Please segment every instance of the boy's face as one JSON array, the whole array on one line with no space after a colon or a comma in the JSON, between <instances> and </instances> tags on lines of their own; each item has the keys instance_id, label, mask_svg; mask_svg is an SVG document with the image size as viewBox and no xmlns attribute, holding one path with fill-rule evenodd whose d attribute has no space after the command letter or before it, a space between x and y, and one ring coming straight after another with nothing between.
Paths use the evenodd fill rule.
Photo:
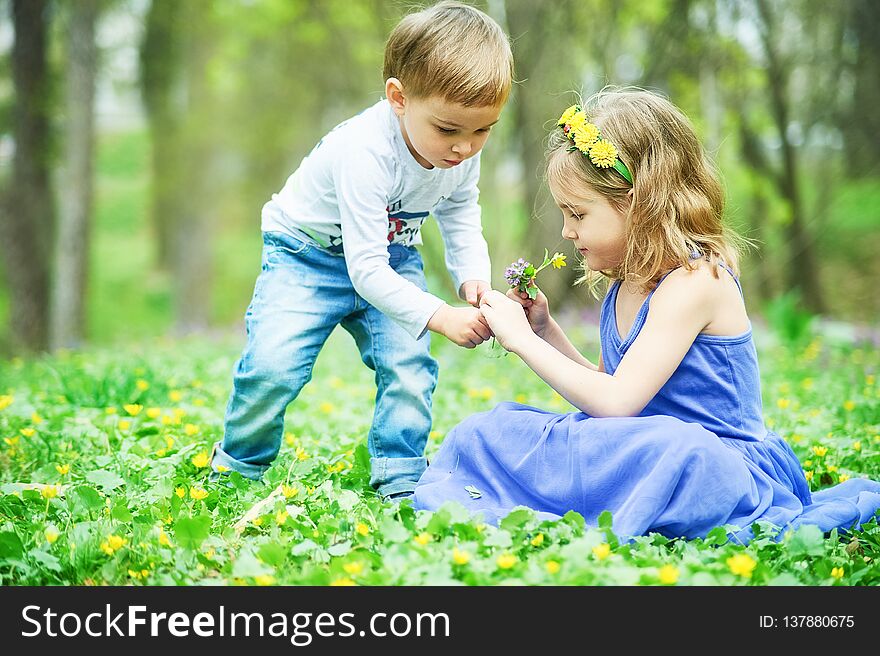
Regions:
<instances>
[{"instance_id":1,"label":"boy's face","mask_svg":"<svg viewBox=\"0 0 880 656\"><path fill-rule=\"evenodd\" d=\"M423 98L406 97L401 88L392 84L393 77L387 85L386 90L390 104L399 118L403 137L409 150L418 163L425 168L451 168L478 153L485 144L491 128L498 120L503 106L469 107L437 97Z\"/></svg>"}]
</instances>

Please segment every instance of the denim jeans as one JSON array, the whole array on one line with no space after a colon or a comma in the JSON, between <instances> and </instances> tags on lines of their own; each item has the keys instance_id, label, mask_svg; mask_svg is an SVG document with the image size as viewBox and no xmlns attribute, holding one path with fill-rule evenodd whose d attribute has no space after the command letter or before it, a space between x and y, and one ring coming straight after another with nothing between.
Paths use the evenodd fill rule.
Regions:
<instances>
[{"instance_id":1,"label":"denim jeans","mask_svg":"<svg viewBox=\"0 0 880 656\"><path fill-rule=\"evenodd\" d=\"M212 467L216 473L218 464L258 481L280 450L286 408L310 379L317 354L336 325L340 325L354 337L364 363L375 372L377 392L372 425L367 439L371 459L371 484L382 495L411 492L426 467L424 451L431 424L431 400L437 377L437 362L431 357L429 333L418 340L358 295L353 288L343 256L326 250L304 236L302 240L280 232L263 233L262 270L256 282L253 297L245 315L247 344L233 371L233 389L226 411L224 439L215 445ZM415 248L391 243L389 247L390 267L421 288L426 288L421 257Z\"/></svg>"}]
</instances>

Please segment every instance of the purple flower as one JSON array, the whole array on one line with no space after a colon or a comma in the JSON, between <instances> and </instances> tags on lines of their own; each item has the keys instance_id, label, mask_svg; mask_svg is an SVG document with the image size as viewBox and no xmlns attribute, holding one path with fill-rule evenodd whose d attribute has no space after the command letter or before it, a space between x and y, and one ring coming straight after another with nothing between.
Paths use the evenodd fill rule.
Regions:
<instances>
[{"instance_id":1,"label":"purple flower","mask_svg":"<svg viewBox=\"0 0 880 656\"><path fill-rule=\"evenodd\" d=\"M532 278L534 271L531 264L522 258L520 258L509 266L505 272L505 278L510 287L525 287ZM527 268L532 270L526 273Z\"/></svg>"}]
</instances>

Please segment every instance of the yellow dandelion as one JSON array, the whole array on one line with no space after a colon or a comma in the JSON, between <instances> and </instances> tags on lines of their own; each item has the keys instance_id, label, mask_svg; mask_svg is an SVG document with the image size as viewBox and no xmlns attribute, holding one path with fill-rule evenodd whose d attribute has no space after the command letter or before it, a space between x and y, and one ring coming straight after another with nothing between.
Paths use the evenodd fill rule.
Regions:
<instances>
[{"instance_id":1,"label":"yellow dandelion","mask_svg":"<svg viewBox=\"0 0 880 656\"><path fill-rule=\"evenodd\" d=\"M833 465L828 465L826 468L828 472L832 472L830 473L836 472L838 471L838 467Z\"/></svg>"},{"instance_id":2,"label":"yellow dandelion","mask_svg":"<svg viewBox=\"0 0 880 656\"><path fill-rule=\"evenodd\" d=\"M567 124L570 120L579 110L579 106L575 104L566 109L563 113L558 120L558 125L563 126Z\"/></svg>"},{"instance_id":3,"label":"yellow dandelion","mask_svg":"<svg viewBox=\"0 0 880 656\"><path fill-rule=\"evenodd\" d=\"M189 423L184 426L184 431L187 436L192 436L199 432L199 427L194 424Z\"/></svg>"},{"instance_id":4,"label":"yellow dandelion","mask_svg":"<svg viewBox=\"0 0 880 656\"><path fill-rule=\"evenodd\" d=\"M610 555L611 551L610 545L607 543L602 543L592 548L592 552L596 557L600 561L605 559Z\"/></svg>"},{"instance_id":5,"label":"yellow dandelion","mask_svg":"<svg viewBox=\"0 0 880 656\"><path fill-rule=\"evenodd\" d=\"M186 411L181 408L175 408L172 410L172 414L175 418L179 419L185 416L186 415Z\"/></svg>"},{"instance_id":6,"label":"yellow dandelion","mask_svg":"<svg viewBox=\"0 0 880 656\"><path fill-rule=\"evenodd\" d=\"M41 493L42 497L48 500L57 496L59 491L58 486L52 485L47 485L41 488Z\"/></svg>"},{"instance_id":7,"label":"yellow dandelion","mask_svg":"<svg viewBox=\"0 0 880 656\"><path fill-rule=\"evenodd\" d=\"M543 544L544 540L544 533L539 533L534 537L532 538L530 542L533 547L539 547Z\"/></svg>"},{"instance_id":8,"label":"yellow dandelion","mask_svg":"<svg viewBox=\"0 0 880 656\"><path fill-rule=\"evenodd\" d=\"M429 434L429 439L436 441L443 437L443 434L439 431L435 430L431 430Z\"/></svg>"},{"instance_id":9,"label":"yellow dandelion","mask_svg":"<svg viewBox=\"0 0 880 656\"><path fill-rule=\"evenodd\" d=\"M353 580L347 577L342 577L336 579L329 584L334 587L341 586L354 586L357 584Z\"/></svg>"},{"instance_id":10,"label":"yellow dandelion","mask_svg":"<svg viewBox=\"0 0 880 656\"><path fill-rule=\"evenodd\" d=\"M599 129L592 123L585 122L572 131L570 135L577 149L586 155L598 140L599 136Z\"/></svg>"},{"instance_id":11,"label":"yellow dandelion","mask_svg":"<svg viewBox=\"0 0 880 656\"><path fill-rule=\"evenodd\" d=\"M192 458L191 461L194 466L198 468L202 468L207 467L210 462L210 457L208 453L204 451L202 451Z\"/></svg>"},{"instance_id":12,"label":"yellow dandelion","mask_svg":"<svg viewBox=\"0 0 880 656\"><path fill-rule=\"evenodd\" d=\"M367 536L370 532L369 526L362 522L359 522L356 526L356 532L362 536Z\"/></svg>"},{"instance_id":13,"label":"yellow dandelion","mask_svg":"<svg viewBox=\"0 0 880 656\"><path fill-rule=\"evenodd\" d=\"M109 415L113 415L117 413L117 408L115 407L109 407L105 408L105 414Z\"/></svg>"},{"instance_id":14,"label":"yellow dandelion","mask_svg":"<svg viewBox=\"0 0 880 656\"><path fill-rule=\"evenodd\" d=\"M562 268L566 266L566 255L559 253L555 253L551 260L551 264L553 268L558 269Z\"/></svg>"},{"instance_id":15,"label":"yellow dandelion","mask_svg":"<svg viewBox=\"0 0 880 656\"><path fill-rule=\"evenodd\" d=\"M753 572L757 564L757 563L752 557L747 554L737 554L725 560L728 567L733 574L746 578L751 578Z\"/></svg>"},{"instance_id":16,"label":"yellow dandelion","mask_svg":"<svg viewBox=\"0 0 880 656\"><path fill-rule=\"evenodd\" d=\"M552 575L556 574L560 571L561 567L560 563L554 560L550 560L545 563L545 567L548 573Z\"/></svg>"},{"instance_id":17,"label":"yellow dandelion","mask_svg":"<svg viewBox=\"0 0 880 656\"><path fill-rule=\"evenodd\" d=\"M118 426L119 430L125 431L129 430L131 426L131 422L127 420L121 420L118 422Z\"/></svg>"},{"instance_id":18,"label":"yellow dandelion","mask_svg":"<svg viewBox=\"0 0 880 656\"><path fill-rule=\"evenodd\" d=\"M126 412L131 416L135 416L139 414L143 410L143 406L139 404L125 404L123 407Z\"/></svg>"},{"instance_id":19,"label":"yellow dandelion","mask_svg":"<svg viewBox=\"0 0 880 656\"><path fill-rule=\"evenodd\" d=\"M814 472L810 470L811 471L805 471L804 474L806 481L810 482L813 480Z\"/></svg>"},{"instance_id":20,"label":"yellow dandelion","mask_svg":"<svg viewBox=\"0 0 880 656\"><path fill-rule=\"evenodd\" d=\"M275 520L276 524L280 526L285 524L289 517L289 513L285 510L279 510L275 516Z\"/></svg>"},{"instance_id":21,"label":"yellow dandelion","mask_svg":"<svg viewBox=\"0 0 880 656\"><path fill-rule=\"evenodd\" d=\"M875 384L876 379L874 375L870 374L866 376L865 381L866 385L871 386Z\"/></svg>"},{"instance_id":22,"label":"yellow dandelion","mask_svg":"<svg viewBox=\"0 0 880 656\"><path fill-rule=\"evenodd\" d=\"M815 456L822 457L826 455L828 451L828 448L823 446L813 446L811 449Z\"/></svg>"},{"instance_id":23,"label":"yellow dandelion","mask_svg":"<svg viewBox=\"0 0 880 656\"><path fill-rule=\"evenodd\" d=\"M452 557L453 563L457 565L465 565L469 562L470 558L470 554L468 552L460 550L456 547L453 548Z\"/></svg>"},{"instance_id":24,"label":"yellow dandelion","mask_svg":"<svg viewBox=\"0 0 880 656\"><path fill-rule=\"evenodd\" d=\"M431 542L432 537L430 533L426 532L423 532L414 537L414 541L418 544L423 546Z\"/></svg>"},{"instance_id":25,"label":"yellow dandelion","mask_svg":"<svg viewBox=\"0 0 880 656\"><path fill-rule=\"evenodd\" d=\"M17 445L20 440L20 436L14 436L5 438L4 437L4 441L8 446L13 447Z\"/></svg>"},{"instance_id":26,"label":"yellow dandelion","mask_svg":"<svg viewBox=\"0 0 880 656\"><path fill-rule=\"evenodd\" d=\"M198 500L202 500L208 496L208 492L204 489L195 487L191 487L189 493L191 498Z\"/></svg>"},{"instance_id":27,"label":"yellow dandelion","mask_svg":"<svg viewBox=\"0 0 880 656\"><path fill-rule=\"evenodd\" d=\"M180 486L175 489L175 494L180 498L184 498L186 494L186 490L184 487Z\"/></svg>"},{"instance_id":28,"label":"yellow dandelion","mask_svg":"<svg viewBox=\"0 0 880 656\"><path fill-rule=\"evenodd\" d=\"M44 422L43 418L36 412L33 412L31 416L31 422L38 425Z\"/></svg>"},{"instance_id":29,"label":"yellow dandelion","mask_svg":"<svg viewBox=\"0 0 880 656\"><path fill-rule=\"evenodd\" d=\"M70 470L70 464L65 464L61 465L55 464L55 468L58 473L63 476L68 474Z\"/></svg>"},{"instance_id":30,"label":"yellow dandelion","mask_svg":"<svg viewBox=\"0 0 880 656\"><path fill-rule=\"evenodd\" d=\"M839 482L842 483L850 479L850 476L847 474L840 474L839 478Z\"/></svg>"},{"instance_id":31,"label":"yellow dandelion","mask_svg":"<svg viewBox=\"0 0 880 656\"><path fill-rule=\"evenodd\" d=\"M841 579L844 575L844 569L841 567L834 567L831 572L831 576L836 579Z\"/></svg>"},{"instance_id":32,"label":"yellow dandelion","mask_svg":"<svg viewBox=\"0 0 880 656\"><path fill-rule=\"evenodd\" d=\"M161 416L161 408L152 407L147 409L146 414L150 419L155 419Z\"/></svg>"},{"instance_id":33,"label":"yellow dandelion","mask_svg":"<svg viewBox=\"0 0 880 656\"><path fill-rule=\"evenodd\" d=\"M33 436L36 432L35 429L31 428L21 428L20 431L21 435L28 438Z\"/></svg>"},{"instance_id":34,"label":"yellow dandelion","mask_svg":"<svg viewBox=\"0 0 880 656\"><path fill-rule=\"evenodd\" d=\"M783 409L787 409L790 405L790 400L786 398L780 398L777 400L777 404L778 408Z\"/></svg>"},{"instance_id":35,"label":"yellow dandelion","mask_svg":"<svg viewBox=\"0 0 880 656\"><path fill-rule=\"evenodd\" d=\"M358 562L348 562L343 565L344 571L351 576L356 576L363 571L363 567L362 563Z\"/></svg>"},{"instance_id":36,"label":"yellow dandelion","mask_svg":"<svg viewBox=\"0 0 880 656\"><path fill-rule=\"evenodd\" d=\"M146 391L150 387L149 383L145 380L139 378L136 382L136 386L138 390L142 391Z\"/></svg>"},{"instance_id":37,"label":"yellow dandelion","mask_svg":"<svg viewBox=\"0 0 880 656\"><path fill-rule=\"evenodd\" d=\"M853 442L852 446L855 451L860 451L861 449L861 441L856 441L854 442Z\"/></svg>"},{"instance_id":38,"label":"yellow dandelion","mask_svg":"<svg viewBox=\"0 0 880 656\"><path fill-rule=\"evenodd\" d=\"M50 526L45 529L44 534L46 539L49 544L53 544L58 538L60 534L54 526Z\"/></svg>"},{"instance_id":39,"label":"yellow dandelion","mask_svg":"<svg viewBox=\"0 0 880 656\"><path fill-rule=\"evenodd\" d=\"M518 557L510 553L506 553L499 556L496 561L498 568L503 569L509 569L515 566L518 561Z\"/></svg>"},{"instance_id":40,"label":"yellow dandelion","mask_svg":"<svg viewBox=\"0 0 880 656\"><path fill-rule=\"evenodd\" d=\"M329 414L334 413L335 407L332 403L328 402L322 402L319 407L319 409L322 413Z\"/></svg>"},{"instance_id":41,"label":"yellow dandelion","mask_svg":"<svg viewBox=\"0 0 880 656\"><path fill-rule=\"evenodd\" d=\"M679 570L674 566L669 563L658 569L658 576L661 583L665 585L672 585L677 582L679 574Z\"/></svg>"},{"instance_id":42,"label":"yellow dandelion","mask_svg":"<svg viewBox=\"0 0 880 656\"><path fill-rule=\"evenodd\" d=\"M13 403L14 399L13 395L0 395L0 411L8 407Z\"/></svg>"},{"instance_id":43,"label":"yellow dandelion","mask_svg":"<svg viewBox=\"0 0 880 656\"><path fill-rule=\"evenodd\" d=\"M581 110L572 115L566 123L569 127L569 131L568 133L570 139L576 131L587 123L587 117Z\"/></svg>"},{"instance_id":44,"label":"yellow dandelion","mask_svg":"<svg viewBox=\"0 0 880 656\"><path fill-rule=\"evenodd\" d=\"M264 521L262 516L258 516L252 520L252 524L257 527L262 526L263 522Z\"/></svg>"},{"instance_id":45,"label":"yellow dandelion","mask_svg":"<svg viewBox=\"0 0 880 656\"><path fill-rule=\"evenodd\" d=\"M295 435L289 432L285 434L285 441L287 445L293 447L296 443L297 439Z\"/></svg>"},{"instance_id":46,"label":"yellow dandelion","mask_svg":"<svg viewBox=\"0 0 880 656\"><path fill-rule=\"evenodd\" d=\"M291 498L297 495L299 491L298 487L285 484L282 484L282 492L285 498Z\"/></svg>"},{"instance_id":47,"label":"yellow dandelion","mask_svg":"<svg viewBox=\"0 0 880 656\"><path fill-rule=\"evenodd\" d=\"M171 547L172 545L169 537L164 530L160 528L158 540L160 545L167 547Z\"/></svg>"},{"instance_id":48,"label":"yellow dandelion","mask_svg":"<svg viewBox=\"0 0 880 656\"><path fill-rule=\"evenodd\" d=\"M303 461L309 458L307 453L303 447L297 446L295 452L295 456L297 460Z\"/></svg>"},{"instance_id":49,"label":"yellow dandelion","mask_svg":"<svg viewBox=\"0 0 880 656\"><path fill-rule=\"evenodd\" d=\"M524 404L527 402L528 398L525 394L520 393L515 396L515 400L517 403Z\"/></svg>"},{"instance_id":50,"label":"yellow dandelion","mask_svg":"<svg viewBox=\"0 0 880 656\"><path fill-rule=\"evenodd\" d=\"M848 412L850 412L855 409L856 405L855 401L850 400L846 400L843 405L844 409Z\"/></svg>"},{"instance_id":51,"label":"yellow dandelion","mask_svg":"<svg viewBox=\"0 0 880 656\"><path fill-rule=\"evenodd\" d=\"M617 150L614 145L606 141L598 141L589 148L589 155L590 159L594 165L600 168L609 168L613 166L617 158Z\"/></svg>"},{"instance_id":52,"label":"yellow dandelion","mask_svg":"<svg viewBox=\"0 0 880 656\"><path fill-rule=\"evenodd\" d=\"M275 578L271 575L263 574L265 575L258 575L254 577L255 583L259 586L270 586L275 582Z\"/></svg>"},{"instance_id":53,"label":"yellow dandelion","mask_svg":"<svg viewBox=\"0 0 880 656\"><path fill-rule=\"evenodd\" d=\"M224 473L230 471L230 468L226 466L217 464L215 468L217 472L222 473Z\"/></svg>"},{"instance_id":54,"label":"yellow dandelion","mask_svg":"<svg viewBox=\"0 0 880 656\"><path fill-rule=\"evenodd\" d=\"M114 534L110 534L107 539L107 543L111 549L115 551L121 548L126 544L126 540L120 536Z\"/></svg>"},{"instance_id":55,"label":"yellow dandelion","mask_svg":"<svg viewBox=\"0 0 880 656\"><path fill-rule=\"evenodd\" d=\"M171 390L168 394L168 399L174 403L177 403L181 401L182 397L182 393L177 390Z\"/></svg>"}]
</instances>

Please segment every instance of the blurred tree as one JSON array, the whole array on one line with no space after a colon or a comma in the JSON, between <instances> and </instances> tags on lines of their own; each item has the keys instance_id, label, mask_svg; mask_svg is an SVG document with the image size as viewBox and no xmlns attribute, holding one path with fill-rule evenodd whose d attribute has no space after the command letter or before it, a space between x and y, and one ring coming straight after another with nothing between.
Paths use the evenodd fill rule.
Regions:
<instances>
[{"instance_id":1,"label":"blurred tree","mask_svg":"<svg viewBox=\"0 0 880 656\"><path fill-rule=\"evenodd\" d=\"M840 123L845 134L848 157L847 175L863 177L880 173L880 114L877 110L880 102L880 5L876 0L847 0L847 12L840 12L845 16L847 53L852 59L847 71L852 77L853 90L850 104L842 114Z\"/></svg>"},{"instance_id":2,"label":"blurred tree","mask_svg":"<svg viewBox=\"0 0 880 656\"><path fill-rule=\"evenodd\" d=\"M95 40L95 28L102 0L75 0L63 3L66 32L65 111L63 164L60 193L60 208L55 249L55 266L52 296L50 341L52 348L68 348L78 346L83 338L93 194L94 110L94 101L97 64L97 48Z\"/></svg>"},{"instance_id":3,"label":"blurred tree","mask_svg":"<svg viewBox=\"0 0 880 656\"><path fill-rule=\"evenodd\" d=\"M48 348L50 253L54 226L52 194L50 179L50 79L47 61L47 35L51 6L44 0L14 0L11 4L14 34L11 60L15 98L13 113L13 134L15 146L10 183L3 198L3 207L0 213L0 242L10 293L10 330L13 349L40 350Z\"/></svg>"}]
</instances>

